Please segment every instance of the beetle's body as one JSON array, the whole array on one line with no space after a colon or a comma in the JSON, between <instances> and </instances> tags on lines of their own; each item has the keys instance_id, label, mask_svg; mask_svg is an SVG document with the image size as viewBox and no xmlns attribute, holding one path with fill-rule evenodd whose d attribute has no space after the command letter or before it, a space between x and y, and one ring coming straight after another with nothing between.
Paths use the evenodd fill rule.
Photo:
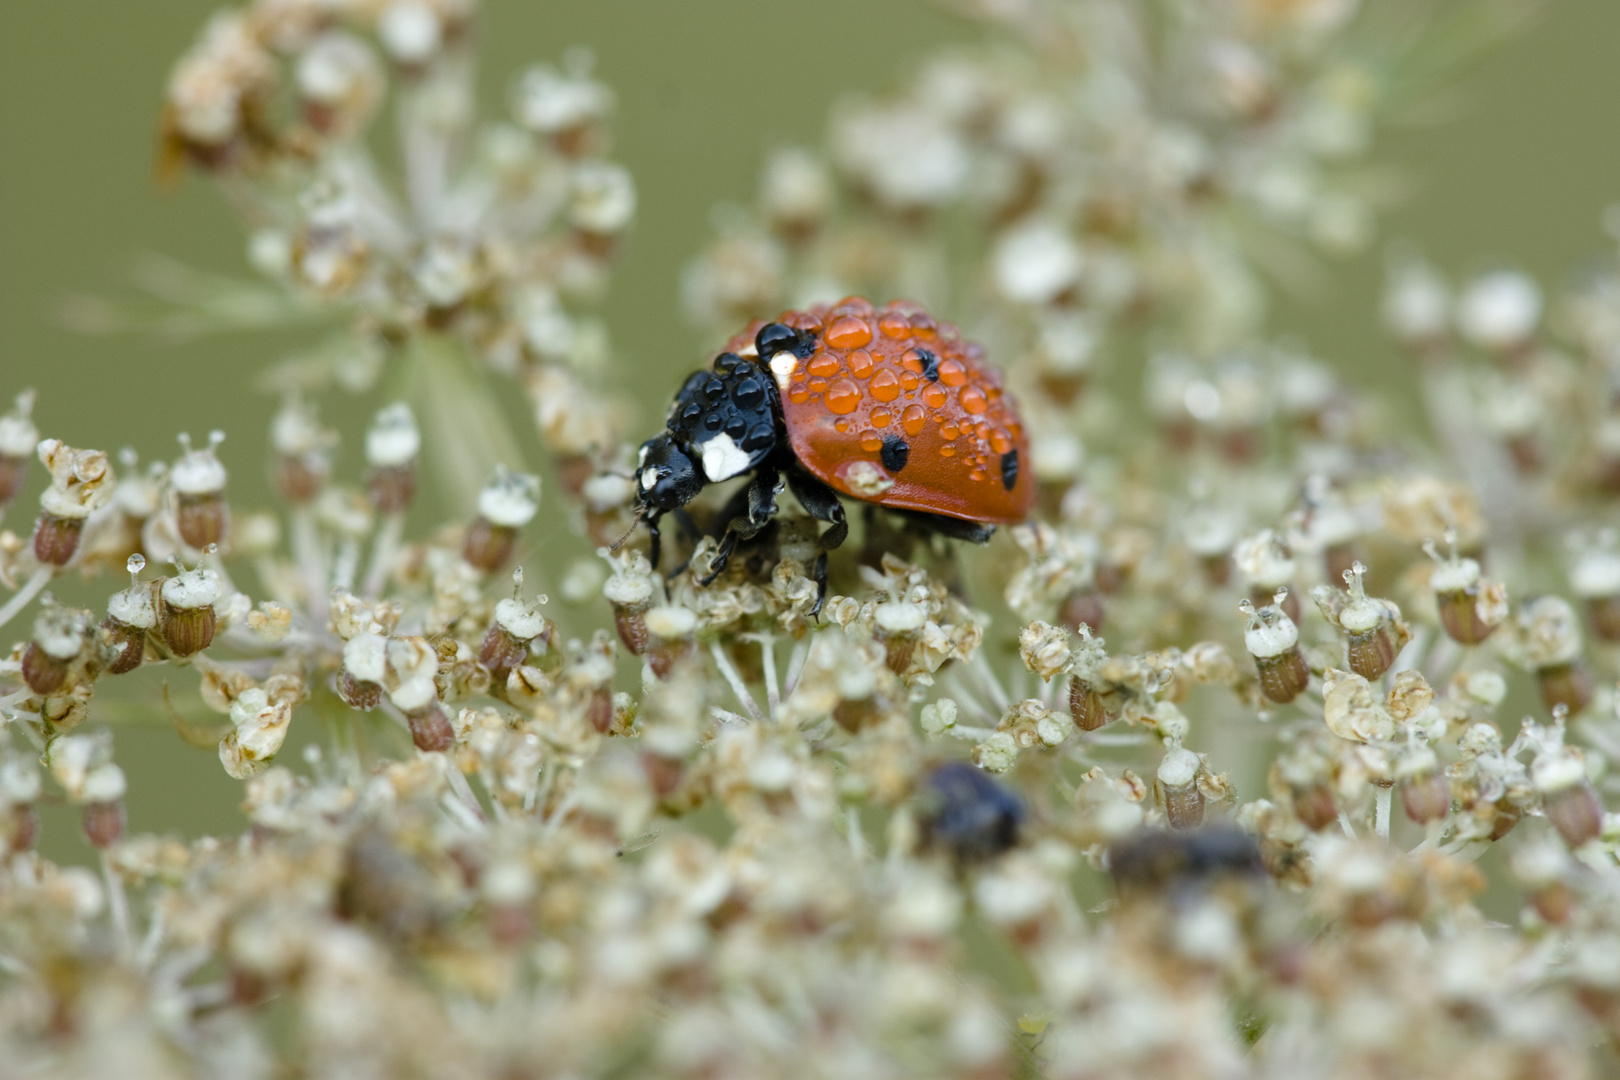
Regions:
<instances>
[{"instance_id":1,"label":"beetle's body","mask_svg":"<svg viewBox=\"0 0 1620 1080\"><path fill-rule=\"evenodd\" d=\"M825 552L841 544L848 532L839 495L903 512L914 521L950 537L985 542L996 524L1022 521L1034 498L1026 435L1013 403L977 345L961 341L953 325L938 324L917 305L894 302L879 310L853 297L833 307L786 313L771 323L755 323L730 341L711 369L690 375L672 405L665 432L643 445L637 467L639 509L653 536L653 562L658 562L658 517L686 505L705 485L754 472L710 566L710 578L722 569L737 541L754 535L771 519L784 478L809 514L831 524L813 573L825 591Z\"/></svg>"}]
</instances>

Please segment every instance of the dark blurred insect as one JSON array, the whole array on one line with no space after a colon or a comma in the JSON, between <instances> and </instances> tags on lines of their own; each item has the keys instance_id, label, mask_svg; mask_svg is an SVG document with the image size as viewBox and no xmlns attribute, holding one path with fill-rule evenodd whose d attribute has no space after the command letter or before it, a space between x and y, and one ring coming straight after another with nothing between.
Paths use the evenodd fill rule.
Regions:
<instances>
[{"instance_id":1,"label":"dark blurred insect","mask_svg":"<svg viewBox=\"0 0 1620 1080\"><path fill-rule=\"evenodd\" d=\"M962 762L952 762L940 766L928 776L920 797L923 840L926 847L947 851L961 862L979 861L998 855L1017 845L1025 810L1018 796L972 765Z\"/></svg>"}]
</instances>

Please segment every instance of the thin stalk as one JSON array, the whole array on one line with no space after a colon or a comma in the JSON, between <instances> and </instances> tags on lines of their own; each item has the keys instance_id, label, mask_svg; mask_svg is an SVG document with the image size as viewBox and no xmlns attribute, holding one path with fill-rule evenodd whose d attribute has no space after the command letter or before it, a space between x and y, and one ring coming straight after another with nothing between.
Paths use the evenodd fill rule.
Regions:
<instances>
[{"instance_id":1,"label":"thin stalk","mask_svg":"<svg viewBox=\"0 0 1620 1080\"><path fill-rule=\"evenodd\" d=\"M40 592L51 579L54 573L52 569L42 567L22 586L0 610L0 627L2 627L27 606Z\"/></svg>"},{"instance_id":2,"label":"thin stalk","mask_svg":"<svg viewBox=\"0 0 1620 1080\"><path fill-rule=\"evenodd\" d=\"M738 673L718 643L714 641L711 645L711 653L720 671L751 718L756 721L763 719L758 706Z\"/></svg>"},{"instance_id":3,"label":"thin stalk","mask_svg":"<svg viewBox=\"0 0 1620 1080\"><path fill-rule=\"evenodd\" d=\"M368 599L374 599L380 595L386 585L398 552L404 528L404 514L396 512L388 515L384 520L376 536L361 594Z\"/></svg>"}]
</instances>

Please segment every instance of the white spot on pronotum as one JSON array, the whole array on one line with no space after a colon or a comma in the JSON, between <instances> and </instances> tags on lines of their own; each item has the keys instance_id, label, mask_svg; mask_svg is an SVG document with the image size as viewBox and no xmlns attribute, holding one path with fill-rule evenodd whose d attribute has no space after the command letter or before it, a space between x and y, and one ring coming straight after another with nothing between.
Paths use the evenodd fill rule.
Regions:
<instances>
[{"instance_id":1,"label":"white spot on pronotum","mask_svg":"<svg viewBox=\"0 0 1620 1080\"><path fill-rule=\"evenodd\" d=\"M710 482L719 482L735 476L749 468L752 462L752 456L736 444L729 435L722 433L716 435L702 446L702 461L705 474Z\"/></svg>"},{"instance_id":2,"label":"white spot on pronotum","mask_svg":"<svg viewBox=\"0 0 1620 1080\"><path fill-rule=\"evenodd\" d=\"M648 449L646 445L643 445L638 452L638 469L645 465Z\"/></svg>"},{"instance_id":3,"label":"white spot on pronotum","mask_svg":"<svg viewBox=\"0 0 1620 1080\"><path fill-rule=\"evenodd\" d=\"M781 391L786 392L792 375L797 365L797 357L794 353L783 351L773 356L769 363L770 368Z\"/></svg>"},{"instance_id":4,"label":"white spot on pronotum","mask_svg":"<svg viewBox=\"0 0 1620 1080\"><path fill-rule=\"evenodd\" d=\"M650 491L658 481L657 468L649 468L641 471L640 476L640 484L643 491Z\"/></svg>"}]
</instances>

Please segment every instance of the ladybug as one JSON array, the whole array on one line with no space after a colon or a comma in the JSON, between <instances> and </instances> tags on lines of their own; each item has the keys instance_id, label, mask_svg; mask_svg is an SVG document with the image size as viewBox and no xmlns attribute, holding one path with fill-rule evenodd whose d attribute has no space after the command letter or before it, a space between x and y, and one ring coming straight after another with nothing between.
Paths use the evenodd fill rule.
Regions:
<instances>
[{"instance_id":1,"label":"ladybug","mask_svg":"<svg viewBox=\"0 0 1620 1080\"><path fill-rule=\"evenodd\" d=\"M787 312L770 322L757 321L727 343L710 368L689 375L669 410L665 431L640 446L636 474L636 517L650 529L652 565L660 560L659 518L690 503L704 487L752 472L753 478L723 510L724 532L703 585L723 571L738 542L753 537L771 522L784 481L808 514L828 524L811 574L818 585L817 613L826 594L826 555L845 541L849 529L840 496L896 511L919 527L957 539L986 543L997 524L1018 522L1027 515L1034 497L1026 432L998 371L986 362L980 345L962 341L955 326L937 322L918 304L897 301L880 308L853 296L835 305Z\"/></svg>"}]
</instances>

